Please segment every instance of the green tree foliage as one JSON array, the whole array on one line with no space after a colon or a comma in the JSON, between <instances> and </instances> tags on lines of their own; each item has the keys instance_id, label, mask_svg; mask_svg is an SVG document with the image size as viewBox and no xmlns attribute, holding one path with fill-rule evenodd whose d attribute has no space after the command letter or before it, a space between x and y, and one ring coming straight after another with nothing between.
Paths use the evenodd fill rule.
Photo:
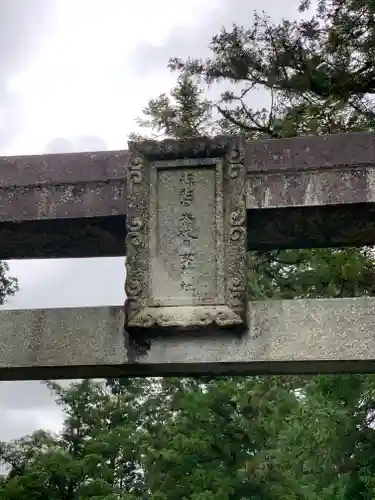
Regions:
<instances>
[{"instance_id":1,"label":"green tree foliage","mask_svg":"<svg viewBox=\"0 0 375 500\"><path fill-rule=\"evenodd\" d=\"M91 381L83 381L64 388L54 382L48 384L66 415L62 433L58 435L40 431L31 436L0 445L0 460L10 470L0 486L0 498L6 500L26 500L49 499L84 500L88 499L113 500L122 499L131 500L139 495L142 484L138 462L137 443L135 438L137 426L137 398L142 385L134 383L130 384L126 394L117 395L110 391L105 384Z\"/></svg>"},{"instance_id":2,"label":"green tree foliage","mask_svg":"<svg viewBox=\"0 0 375 500\"><path fill-rule=\"evenodd\" d=\"M0 485L0 499L23 499L170 500L375 500L375 436L374 432L375 398L375 378L368 375L321 376L314 377L250 377L110 380L105 383L84 382L64 389L55 384L49 384L67 415L62 434L56 437L42 432L1 446L0 457L11 468ZM177 73L177 83L172 91L149 102L139 123L148 135L182 138L188 136L211 136L217 133L244 133L249 139L286 137L354 130L373 130L374 21L375 3L363 0L320 1L315 12L310 11L309 1L301 3L302 19L274 24L265 16L255 15L249 27L233 26L231 30L222 30L211 42L211 57L205 60L171 61L171 66ZM249 285L252 296L260 298L332 297L374 295L374 265L371 249L313 249L255 252L249 254ZM228 86L217 101L208 99L205 84ZM259 88L269 92L269 107L253 108Z\"/></svg>"},{"instance_id":3,"label":"green tree foliage","mask_svg":"<svg viewBox=\"0 0 375 500\"><path fill-rule=\"evenodd\" d=\"M17 279L8 275L9 267L6 261L0 261L0 305L4 303L5 297L13 295L18 291L18 286Z\"/></svg>"},{"instance_id":4,"label":"green tree foliage","mask_svg":"<svg viewBox=\"0 0 375 500\"><path fill-rule=\"evenodd\" d=\"M65 389L56 384L50 384L58 402L65 409L66 419L60 436L38 430L34 435L0 445L0 458L10 469L0 484L0 498L7 500L45 499L94 500L158 500L181 499L185 500L312 499L332 500L353 498L374 500L374 432L372 428L375 386L373 377L362 375L349 375L338 377L280 377L136 379L130 381L82 382Z\"/></svg>"},{"instance_id":5,"label":"green tree foliage","mask_svg":"<svg viewBox=\"0 0 375 500\"><path fill-rule=\"evenodd\" d=\"M371 98L371 75L375 75L375 66L371 41L375 35L375 26L370 23L375 11L373 2L344 2L338 1L320 2L316 13L308 14L309 2L303 2L299 8L306 13L303 19L272 24L268 16L255 14L251 27L233 26L230 31L223 29L211 42L212 55L204 60L190 60L171 59L170 67L179 74L175 88L168 95L164 94L150 101L138 123L148 133L178 138L201 135L209 136L218 133L241 133L253 140L262 137L275 138L360 130L373 130L375 113ZM253 298L335 297L349 297L374 294L375 269L371 249L343 249L279 250L264 252L254 252L249 255L249 287ZM230 91L224 90L217 101L208 100L201 81L211 86L224 84L231 87ZM269 96L269 108L256 109L251 104L258 101L259 89Z\"/></svg>"},{"instance_id":6,"label":"green tree foliage","mask_svg":"<svg viewBox=\"0 0 375 500\"><path fill-rule=\"evenodd\" d=\"M236 25L230 30L223 29L211 42L212 55L205 60L192 60L182 61L177 58L171 59L170 65L172 69L203 78L208 83L212 85L222 82L232 84L235 90L223 92L219 101L214 104L222 116L222 126L242 133L250 137L258 137L265 134L273 138L310 134L323 134L352 130L374 130L374 106L373 99L375 80L374 51L374 3L367 0L324 0L319 2L317 11L312 14L308 11L310 1L303 1L299 9L305 14L302 19L295 21L286 20L274 25L266 15L255 15L251 28ZM269 108L259 109L251 107L250 102L260 88L270 93Z\"/></svg>"}]
</instances>

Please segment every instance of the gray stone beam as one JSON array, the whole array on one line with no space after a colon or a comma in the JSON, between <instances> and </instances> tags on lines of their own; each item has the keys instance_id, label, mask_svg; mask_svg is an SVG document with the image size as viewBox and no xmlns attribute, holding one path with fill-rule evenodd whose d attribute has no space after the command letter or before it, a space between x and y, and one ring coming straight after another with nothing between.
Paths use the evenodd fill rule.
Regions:
<instances>
[{"instance_id":1,"label":"gray stone beam","mask_svg":"<svg viewBox=\"0 0 375 500\"><path fill-rule=\"evenodd\" d=\"M53 154L21 156L0 157L0 222L18 222L22 221L100 217L115 215L125 215L125 187L124 178L129 155L127 151L113 151L109 152Z\"/></svg>"},{"instance_id":2,"label":"gray stone beam","mask_svg":"<svg viewBox=\"0 0 375 500\"><path fill-rule=\"evenodd\" d=\"M0 259L23 258L94 257L119 256L124 255L126 201L124 176L129 154L126 150L108 152L0 157Z\"/></svg>"},{"instance_id":3,"label":"gray stone beam","mask_svg":"<svg viewBox=\"0 0 375 500\"><path fill-rule=\"evenodd\" d=\"M361 132L319 136L313 136L248 142L246 146L245 163L247 170L247 209L330 205L345 204L375 203L375 171L374 167L375 149L375 133Z\"/></svg>"},{"instance_id":4,"label":"gray stone beam","mask_svg":"<svg viewBox=\"0 0 375 500\"><path fill-rule=\"evenodd\" d=\"M27 310L0 310L0 379L33 379L71 376L77 378L87 375L95 377L96 370L100 371L103 366L122 365L126 360L123 327L124 321L121 307L89 307L85 308L74 308Z\"/></svg>"},{"instance_id":5,"label":"gray stone beam","mask_svg":"<svg viewBox=\"0 0 375 500\"><path fill-rule=\"evenodd\" d=\"M246 203L248 219L248 248L260 250L275 248L342 246L359 246L375 243L375 228L373 224L375 209L375 176L374 171L375 133L350 133L344 134L248 142L245 147L246 189ZM124 256L125 222L127 199L126 173L129 166L129 151L0 157L0 259L27 258ZM193 140L186 141L186 157L193 153Z\"/></svg>"},{"instance_id":6,"label":"gray stone beam","mask_svg":"<svg viewBox=\"0 0 375 500\"><path fill-rule=\"evenodd\" d=\"M162 337L152 340L149 352L144 356L139 357L139 371L160 373L230 373L247 374L306 373L350 371L356 372L375 371L375 298L356 298L354 299L332 299L269 301L249 302L249 329L246 335L241 338L229 334L211 335L182 335L172 338Z\"/></svg>"},{"instance_id":7,"label":"gray stone beam","mask_svg":"<svg viewBox=\"0 0 375 500\"><path fill-rule=\"evenodd\" d=\"M375 212L375 171L374 167L375 147L375 133L348 133L339 135L316 136L249 142L246 146L245 162L247 169L246 204L248 211L248 249L300 248L321 247L356 246L375 244L375 227L373 223Z\"/></svg>"},{"instance_id":8,"label":"gray stone beam","mask_svg":"<svg viewBox=\"0 0 375 500\"><path fill-rule=\"evenodd\" d=\"M176 335L167 332L147 338L135 337L129 338L123 334L123 312L121 307L77 308L12 311L0 311L0 380L59 378L180 375L208 374L247 374L367 372L375 372L375 298L357 298L352 299L333 299L250 302L249 307L249 331L241 339L233 334L213 331L199 334L187 332Z\"/></svg>"},{"instance_id":9,"label":"gray stone beam","mask_svg":"<svg viewBox=\"0 0 375 500\"><path fill-rule=\"evenodd\" d=\"M366 132L316 136L246 142L244 162L247 170L247 209L366 203L375 203L375 176L374 172L375 134ZM18 221L36 219L74 218L126 214L125 187L126 171L129 164L129 151L119 151L0 157L0 207L1 221ZM193 149L194 143L186 140L187 148Z\"/></svg>"}]
</instances>

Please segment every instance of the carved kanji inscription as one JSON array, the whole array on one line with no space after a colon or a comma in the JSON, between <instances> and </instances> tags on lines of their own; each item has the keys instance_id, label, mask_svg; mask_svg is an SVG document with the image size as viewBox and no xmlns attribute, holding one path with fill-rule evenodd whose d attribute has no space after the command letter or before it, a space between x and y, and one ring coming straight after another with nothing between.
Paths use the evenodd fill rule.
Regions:
<instances>
[{"instance_id":1,"label":"carved kanji inscription","mask_svg":"<svg viewBox=\"0 0 375 500\"><path fill-rule=\"evenodd\" d=\"M217 234L215 180L216 170L214 166L185 170L178 168L168 168L159 170L157 184L158 198L157 221L155 229L156 258L158 263L152 275L152 293L156 305L161 306L176 305L194 305L215 304L218 292L217 267ZM190 189L188 199L184 191Z\"/></svg>"},{"instance_id":2,"label":"carved kanji inscription","mask_svg":"<svg viewBox=\"0 0 375 500\"><path fill-rule=\"evenodd\" d=\"M182 329L213 327L246 329L246 236L245 171L243 160L242 139L221 137L212 140L192 139L177 141L148 142L129 145L132 159L128 174L128 197L131 202L128 206L127 264L127 329Z\"/></svg>"}]
</instances>

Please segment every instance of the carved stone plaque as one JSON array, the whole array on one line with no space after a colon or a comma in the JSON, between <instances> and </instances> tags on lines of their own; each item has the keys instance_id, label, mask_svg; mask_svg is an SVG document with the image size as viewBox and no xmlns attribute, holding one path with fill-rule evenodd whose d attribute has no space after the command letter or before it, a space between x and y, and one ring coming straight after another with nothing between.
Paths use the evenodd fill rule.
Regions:
<instances>
[{"instance_id":1,"label":"carved stone plaque","mask_svg":"<svg viewBox=\"0 0 375 500\"><path fill-rule=\"evenodd\" d=\"M151 293L155 306L215 305L220 286L218 282L217 243L217 234L220 229L216 223L216 211L215 180L216 174L214 166L193 169L175 168L171 167L157 169L155 187L151 195L152 207L155 211L155 222L151 231L151 258L156 265L152 266L151 285Z\"/></svg>"},{"instance_id":2,"label":"carved stone plaque","mask_svg":"<svg viewBox=\"0 0 375 500\"><path fill-rule=\"evenodd\" d=\"M243 161L243 138L218 137L214 139L188 139L184 141L173 141L130 143L131 162L127 172L127 233L126 328L151 330L165 328L191 329L213 327L243 329L246 325L246 236L245 171Z\"/></svg>"}]
</instances>

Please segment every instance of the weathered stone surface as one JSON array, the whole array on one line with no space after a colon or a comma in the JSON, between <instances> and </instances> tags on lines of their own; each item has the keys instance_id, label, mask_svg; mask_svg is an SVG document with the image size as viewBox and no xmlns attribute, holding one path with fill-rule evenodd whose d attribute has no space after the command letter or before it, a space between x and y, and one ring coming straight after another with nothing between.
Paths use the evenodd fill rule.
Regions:
<instances>
[{"instance_id":1,"label":"weathered stone surface","mask_svg":"<svg viewBox=\"0 0 375 500\"><path fill-rule=\"evenodd\" d=\"M0 188L39 186L98 182L119 181L124 179L124 168L129 160L129 153L125 151L105 151L103 152L90 152L17 156L0 157Z\"/></svg>"},{"instance_id":2,"label":"weathered stone surface","mask_svg":"<svg viewBox=\"0 0 375 500\"><path fill-rule=\"evenodd\" d=\"M241 138L222 138L203 140L148 142L130 145L132 155L126 183L128 188L127 249L127 317L127 329L198 328L217 326L243 328L246 322L246 217L244 185L243 142Z\"/></svg>"},{"instance_id":3,"label":"weathered stone surface","mask_svg":"<svg viewBox=\"0 0 375 500\"><path fill-rule=\"evenodd\" d=\"M16 221L50 219L62 219L118 215L125 215L126 211L125 202L125 185L123 181L113 180L99 181L76 184L72 184L18 187L0 189L0 221Z\"/></svg>"},{"instance_id":4,"label":"weathered stone surface","mask_svg":"<svg viewBox=\"0 0 375 500\"><path fill-rule=\"evenodd\" d=\"M375 205L375 192L373 160L375 133L353 133L327 136L250 142L246 144L244 161L247 173L246 188L246 203L248 211L248 249L289 248L299 246L324 246L359 245L375 243L372 215ZM26 156L0 158L0 242L0 258L29 258L107 256L123 255L125 251L118 241L119 230L108 230L105 217L125 217L128 201L132 204L132 193L128 190L126 181L130 158L129 151ZM219 137L213 140L195 139L143 143L143 154L151 160L162 158L187 162L225 155L227 137ZM70 244L66 235L73 228L76 251ZM130 177L136 183L140 173L133 165ZM92 228L99 226L93 218L103 218L95 237ZM314 207L320 209L314 213L303 209ZM280 212L283 208L295 211ZM42 223L29 225L29 221ZM351 206L355 215L350 215Z\"/></svg>"},{"instance_id":5,"label":"weathered stone surface","mask_svg":"<svg viewBox=\"0 0 375 500\"><path fill-rule=\"evenodd\" d=\"M126 186L124 181L129 155L127 151L42 155L0 158L0 259L25 258L92 257L120 256L125 254L124 242L125 234ZM119 224L119 216L123 220Z\"/></svg>"},{"instance_id":6,"label":"weathered stone surface","mask_svg":"<svg viewBox=\"0 0 375 500\"><path fill-rule=\"evenodd\" d=\"M39 219L74 218L119 215L126 215L126 201L124 177L129 155L127 151L49 155L43 155L24 157L0 157L0 222L9 221L19 221Z\"/></svg>"},{"instance_id":7,"label":"weathered stone surface","mask_svg":"<svg viewBox=\"0 0 375 500\"><path fill-rule=\"evenodd\" d=\"M148 351L136 358L139 364L138 371L157 374L176 373L268 373L325 372L375 370L375 298L345 299L293 300L278 301L249 302L249 331L241 339L218 332L216 336L198 335L194 337L174 336L173 338L163 337L151 339Z\"/></svg>"},{"instance_id":8,"label":"weathered stone surface","mask_svg":"<svg viewBox=\"0 0 375 500\"><path fill-rule=\"evenodd\" d=\"M348 372L375 371L375 298L357 298L353 299L332 299L249 302L249 329L242 337L234 336L219 327L207 336L201 329L186 336L183 332L172 335L159 331L160 336L123 336L123 307L74 308L27 311L0 311L0 379L76 378L87 377L107 377L144 375L157 376L168 374L211 374L236 373L249 374L264 373L275 374L279 373Z\"/></svg>"},{"instance_id":9,"label":"weathered stone surface","mask_svg":"<svg viewBox=\"0 0 375 500\"><path fill-rule=\"evenodd\" d=\"M375 182L374 171L375 134L366 133L255 142L245 146L240 137L153 142L130 145L130 152L93 153L0 159L0 258L20 257L63 256L71 248L70 256L100 256L104 252L119 252L119 237L124 242L126 212L128 269L126 319L121 307L25 311L1 311L0 316L0 379L99 377L145 374L149 375L203 373L271 373L359 371L375 371L375 349L373 339L375 323L375 299L303 300L246 303L246 248L267 249L279 247L371 244L374 239ZM246 334L234 336L232 330L237 327ZM124 321L129 331L124 335Z\"/></svg>"},{"instance_id":10,"label":"weathered stone surface","mask_svg":"<svg viewBox=\"0 0 375 500\"><path fill-rule=\"evenodd\" d=\"M244 161L247 171L247 209L274 207L375 202L375 182L374 169L375 133L350 133L345 134L247 142ZM0 221L30 220L36 218L67 218L126 214L126 172L130 159L130 151L114 151L108 152L0 157ZM162 141L157 146L151 141L144 143L144 154L151 158L210 158L213 152L219 157L224 154L226 137L218 137L211 141L204 139L189 139L182 141Z\"/></svg>"},{"instance_id":11,"label":"weathered stone surface","mask_svg":"<svg viewBox=\"0 0 375 500\"><path fill-rule=\"evenodd\" d=\"M375 133L348 133L343 134L248 142L246 147L245 162L247 169L247 208L264 208L315 205L364 203L375 203L375 171L374 167L375 149Z\"/></svg>"},{"instance_id":12,"label":"weathered stone surface","mask_svg":"<svg viewBox=\"0 0 375 500\"><path fill-rule=\"evenodd\" d=\"M0 373L6 369L19 370L26 368L34 369L64 367L68 366L75 369L74 376L79 377L79 367L87 366L114 365L123 364L126 360L124 333L123 327L124 321L122 307L89 307L85 308L75 308L28 310L0 310ZM59 376L58 369L56 373Z\"/></svg>"},{"instance_id":13,"label":"weathered stone surface","mask_svg":"<svg viewBox=\"0 0 375 500\"><path fill-rule=\"evenodd\" d=\"M157 265L151 265L151 277L152 295L156 306L203 305L215 304L217 293L217 243L215 178L216 174L215 164L205 168L181 170L177 168L160 169L157 174L155 197L152 201L154 206L158 208L155 219L154 230L150 240L153 259ZM223 295L220 302L224 302Z\"/></svg>"}]
</instances>

